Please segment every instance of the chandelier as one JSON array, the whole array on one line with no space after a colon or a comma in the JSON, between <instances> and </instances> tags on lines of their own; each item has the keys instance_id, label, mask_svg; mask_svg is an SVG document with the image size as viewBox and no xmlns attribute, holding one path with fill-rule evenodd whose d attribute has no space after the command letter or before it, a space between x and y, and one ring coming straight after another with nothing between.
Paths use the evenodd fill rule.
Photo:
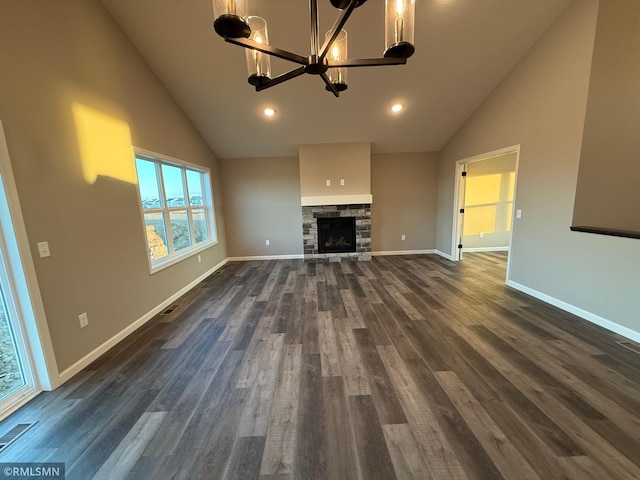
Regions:
<instances>
[{"instance_id":1,"label":"chandelier","mask_svg":"<svg viewBox=\"0 0 640 480\"><path fill-rule=\"evenodd\" d=\"M347 33L343 28L353 11L367 0L330 0L331 4L341 11L333 26L326 34L321 45L320 40L317 0L309 0L310 20L310 55L306 57L269 45L266 21L262 17L250 15L247 5L248 0L213 0L214 26L215 31L228 42L245 48L249 76L247 81L259 91L269 88L306 73L320 76L326 85L326 89L338 97L340 92L347 89L347 68L406 64L406 60L414 53L414 22L415 0L385 0L385 50L382 58L347 59ZM271 55L299 65L295 68L274 78L271 77Z\"/></svg>"}]
</instances>

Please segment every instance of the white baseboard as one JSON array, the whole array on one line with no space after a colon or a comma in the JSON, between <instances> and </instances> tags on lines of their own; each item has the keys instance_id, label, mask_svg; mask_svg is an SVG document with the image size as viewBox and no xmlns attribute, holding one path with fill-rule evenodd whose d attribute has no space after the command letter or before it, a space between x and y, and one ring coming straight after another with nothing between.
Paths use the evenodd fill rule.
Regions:
<instances>
[{"instance_id":1,"label":"white baseboard","mask_svg":"<svg viewBox=\"0 0 640 480\"><path fill-rule=\"evenodd\" d=\"M227 260L231 262L240 261L266 260L275 260L298 259L304 259L304 254L295 254L293 255L281 255L259 256L255 256L233 257L228 257Z\"/></svg>"},{"instance_id":2,"label":"white baseboard","mask_svg":"<svg viewBox=\"0 0 640 480\"><path fill-rule=\"evenodd\" d=\"M500 252L509 251L509 247L505 247L471 247L469 248L463 247L463 253L467 253L488 252Z\"/></svg>"},{"instance_id":3,"label":"white baseboard","mask_svg":"<svg viewBox=\"0 0 640 480\"><path fill-rule=\"evenodd\" d=\"M551 296L525 286L510 280L506 284L513 288L579 317L613 332L640 343L640 332L635 331L575 306Z\"/></svg>"},{"instance_id":4,"label":"white baseboard","mask_svg":"<svg viewBox=\"0 0 640 480\"><path fill-rule=\"evenodd\" d=\"M383 256L404 255L408 255L429 254L433 254L437 252L433 249L428 250L413 250L391 251L383 251L371 252L371 256Z\"/></svg>"},{"instance_id":5,"label":"white baseboard","mask_svg":"<svg viewBox=\"0 0 640 480\"><path fill-rule=\"evenodd\" d=\"M438 250L435 250L435 253L440 256L451 261L455 261L455 258L451 255Z\"/></svg>"},{"instance_id":6,"label":"white baseboard","mask_svg":"<svg viewBox=\"0 0 640 480\"><path fill-rule=\"evenodd\" d=\"M230 260L227 258L200 276L170 297L125 328L71 366L60 373L54 387L55 388L63 384L122 340L142 326L176 300L223 266Z\"/></svg>"}]
</instances>

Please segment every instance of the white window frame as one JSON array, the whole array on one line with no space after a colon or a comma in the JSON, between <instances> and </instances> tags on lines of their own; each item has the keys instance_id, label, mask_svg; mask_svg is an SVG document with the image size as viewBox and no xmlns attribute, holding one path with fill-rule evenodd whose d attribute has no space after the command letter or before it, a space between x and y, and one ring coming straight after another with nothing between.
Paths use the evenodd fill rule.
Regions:
<instances>
[{"instance_id":1,"label":"white window frame","mask_svg":"<svg viewBox=\"0 0 640 480\"><path fill-rule=\"evenodd\" d=\"M134 147L134 169L136 173L136 184L138 192L138 204L141 216L144 245L151 275L194 255L218 243L215 211L211 178L211 172L209 168L187 162L140 148ZM182 179L186 199L190 198L186 177L186 170L196 171L201 175L202 205L167 206L162 170L162 164L179 168L183 171ZM177 252L174 250L173 237L171 229L170 211L188 211L204 209L208 232L208 240L199 243L195 243L195 233L193 215L187 214L190 229L191 245ZM156 177L161 204L160 208L144 208L137 175L137 167L135 163L138 158L155 163ZM168 255L160 259L152 259L150 254L146 231L145 214L162 213L165 224L165 232L167 239Z\"/></svg>"}]
</instances>

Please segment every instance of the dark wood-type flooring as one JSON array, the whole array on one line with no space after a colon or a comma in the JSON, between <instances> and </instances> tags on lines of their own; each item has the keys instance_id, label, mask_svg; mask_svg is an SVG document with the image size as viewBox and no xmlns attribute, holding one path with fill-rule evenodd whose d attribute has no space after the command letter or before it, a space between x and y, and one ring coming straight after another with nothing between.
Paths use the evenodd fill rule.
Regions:
<instances>
[{"instance_id":1,"label":"dark wood-type flooring","mask_svg":"<svg viewBox=\"0 0 640 480\"><path fill-rule=\"evenodd\" d=\"M293 260L229 263L182 298L172 313L156 317L58 390L44 393L1 424L0 435L19 422L39 421L35 426L0 455L0 461L65 461L68 479L368 479L618 479L640 478L640 355L617 343L625 339L504 286L506 256L499 254L472 254L457 264L433 255L378 257L367 263L316 264Z\"/></svg>"}]
</instances>

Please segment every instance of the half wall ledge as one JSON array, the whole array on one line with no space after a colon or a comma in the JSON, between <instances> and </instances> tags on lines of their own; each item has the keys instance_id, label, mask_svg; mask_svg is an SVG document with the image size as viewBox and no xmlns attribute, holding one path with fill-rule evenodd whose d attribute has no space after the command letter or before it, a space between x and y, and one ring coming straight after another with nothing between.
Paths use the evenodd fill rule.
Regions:
<instances>
[{"instance_id":1,"label":"half wall ledge","mask_svg":"<svg viewBox=\"0 0 640 480\"><path fill-rule=\"evenodd\" d=\"M629 238L640 239L640 232L636 231L623 230L604 228L599 227L581 226L571 226L569 230L574 231L588 233L604 235L622 237Z\"/></svg>"}]
</instances>

